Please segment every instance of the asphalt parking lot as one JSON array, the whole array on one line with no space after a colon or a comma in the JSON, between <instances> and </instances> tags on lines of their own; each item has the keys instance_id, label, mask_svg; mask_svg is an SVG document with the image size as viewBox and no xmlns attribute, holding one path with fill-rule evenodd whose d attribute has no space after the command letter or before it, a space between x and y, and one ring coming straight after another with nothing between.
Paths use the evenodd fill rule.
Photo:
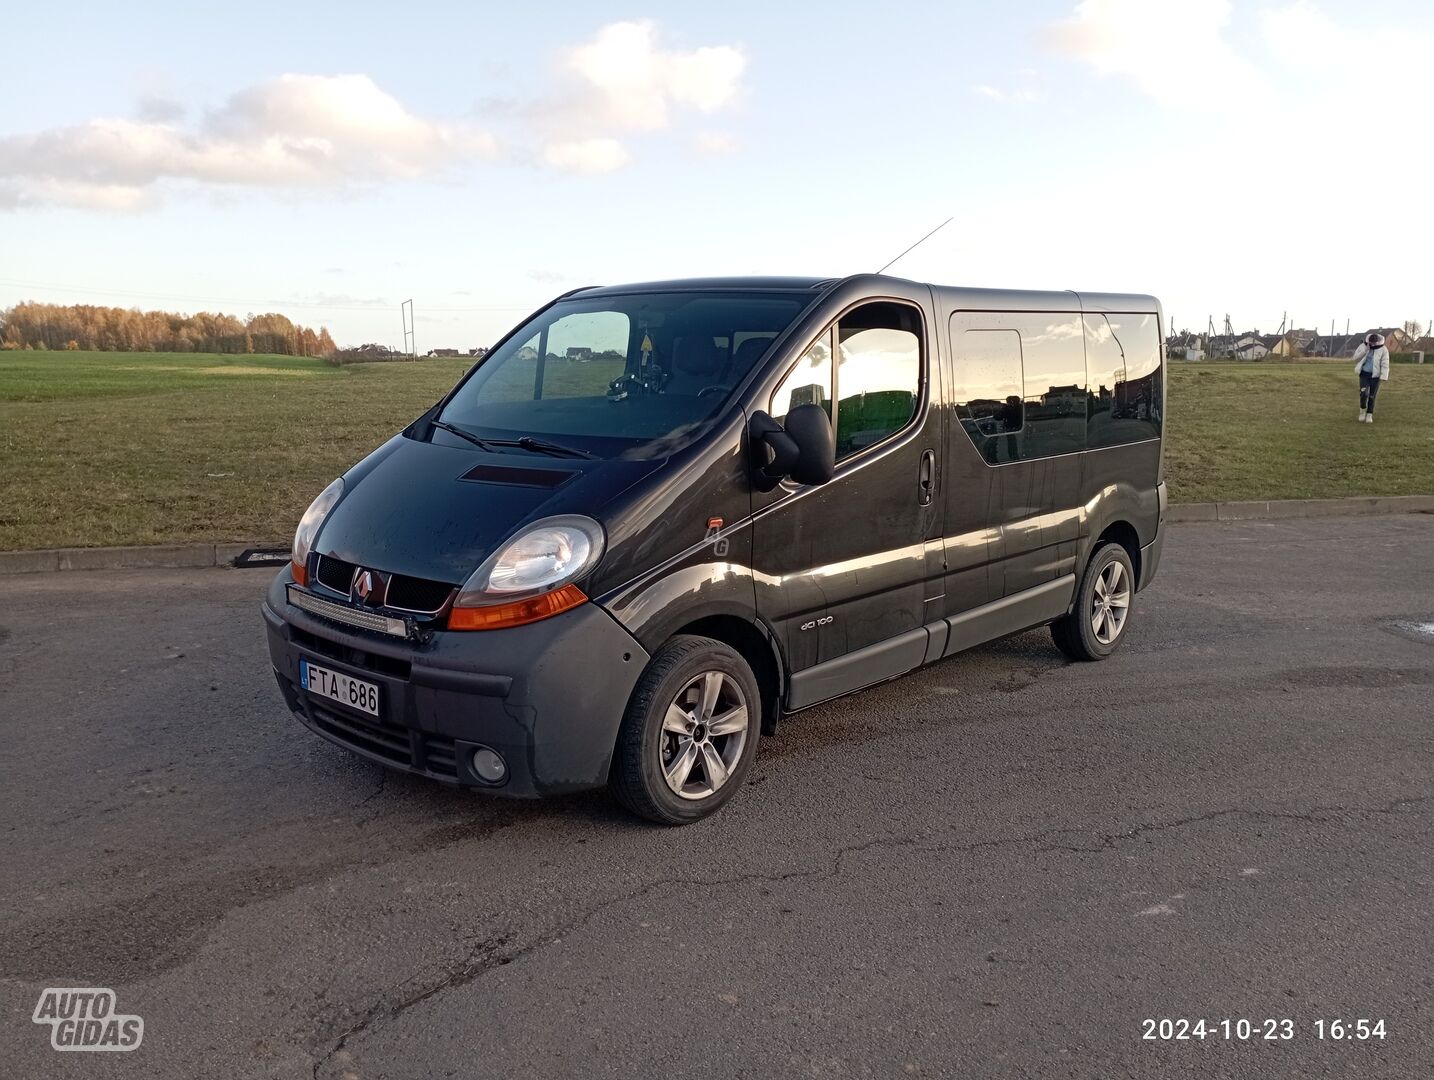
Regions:
<instances>
[{"instance_id":1,"label":"asphalt parking lot","mask_svg":"<svg viewBox=\"0 0 1434 1080\"><path fill-rule=\"evenodd\" d=\"M1173 527L1158 584L1142 595L1126 648L1104 665L1066 665L1043 631L1019 636L792 719L763 744L750 786L718 817L679 831L641 825L598 794L539 804L499 802L385 772L313 737L285 712L269 671L257 606L270 572L227 570L44 574L7 579L0 614L0 1001L0 1073L9 1076L261 1077L1156 1076L1427 1076L1434 1057L1434 827L1434 638L1410 627L1434 621L1434 515ZM44 986L114 987L119 1011L144 1017L144 1044L134 1053L56 1053L30 1015ZM1142 1040L1145 1018L1203 1019L1217 1026L1204 1040ZM1384 1020L1384 1039L1319 1039L1315 1021ZM1263 1039L1265 1019L1293 1021L1293 1039Z\"/></svg>"}]
</instances>

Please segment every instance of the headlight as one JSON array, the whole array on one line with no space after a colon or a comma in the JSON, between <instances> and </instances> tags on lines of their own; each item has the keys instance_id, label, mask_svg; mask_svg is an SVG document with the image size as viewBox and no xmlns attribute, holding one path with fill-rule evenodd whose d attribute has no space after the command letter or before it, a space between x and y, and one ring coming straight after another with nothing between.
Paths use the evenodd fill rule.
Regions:
<instances>
[{"instance_id":1,"label":"headlight","mask_svg":"<svg viewBox=\"0 0 1434 1080\"><path fill-rule=\"evenodd\" d=\"M575 515L546 518L528 526L487 559L464 585L454 603L449 622L450 629L484 629L518 625L554 615L585 601L586 596L572 583L594 568L605 549L602 526L590 518Z\"/></svg>"},{"instance_id":2,"label":"headlight","mask_svg":"<svg viewBox=\"0 0 1434 1080\"><path fill-rule=\"evenodd\" d=\"M301 518L294 537L291 555L294 577L302 584L306 584L307 561L314 541L323 522L344 491L343 479L339 478L330 483L311 503Z\"/></svg>"}]
</instances>

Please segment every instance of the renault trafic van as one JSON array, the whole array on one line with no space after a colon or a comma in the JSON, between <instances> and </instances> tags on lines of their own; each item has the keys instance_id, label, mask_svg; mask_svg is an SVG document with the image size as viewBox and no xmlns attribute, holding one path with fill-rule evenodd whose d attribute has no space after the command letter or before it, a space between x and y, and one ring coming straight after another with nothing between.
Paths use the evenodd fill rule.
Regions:
<instances>
[{"instance_id":1,"label":"renault trafic van","mask_svg":"<svg viewBox=\"0 0 1434 1080\"><path fill-rule=\"evenodd\" d=\"M666 824L690 823L723 805L751 769L759 738L788 714L886 680L990 640L1049 623L1056 647L1073 660L1102 660L1130 633L1134 597L1159 567L1166 502L1162 473L1162 308L1152 296L960 289L866 274L839 280L760 278L686 280L578 289L560 296L508 334L427 412L327 487L301 517L289 565L272 584L263 608L273 666L287 706L315 733L384 765L508 796L532 797L608 785L631 811Z\"/></svg>"}]
</instances>

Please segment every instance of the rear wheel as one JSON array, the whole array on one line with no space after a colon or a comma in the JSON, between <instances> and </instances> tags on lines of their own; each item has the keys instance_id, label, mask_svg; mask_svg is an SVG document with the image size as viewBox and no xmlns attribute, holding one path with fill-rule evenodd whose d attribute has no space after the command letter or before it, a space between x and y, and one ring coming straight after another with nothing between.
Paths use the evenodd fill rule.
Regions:
<instances>
[{"instance_id":1,"label":"rear wheel","mask_svg":"<svg viewBox=\"0 0 1434 1080\"><path fill-rule=\"evenodd\" d=\"M1092 557L1082 580L1073 611L1052 624L1052 636L1057 647L1071 660L1086 661L1103 660L1114 652L1122 640L1129 623L1134 592L1134 572L1129 555L1119 543L1108 543L1099 548Z\"/></svg>"},{"instance_id":2,"label":"rear wheel","mask_svg":"<svg viewBox=\"0 0 1434 1080\"><path fill-rule=\"evenodd\" d=\"M702 637L679 635L657 652L636 687L618 736L611 783L619 800L636 814L664 824L675 825L695 821L717 810L736 792L751 767L760 730L760 696L756 679L744 657L722 642Z\"/></svg>"}]
</instances>

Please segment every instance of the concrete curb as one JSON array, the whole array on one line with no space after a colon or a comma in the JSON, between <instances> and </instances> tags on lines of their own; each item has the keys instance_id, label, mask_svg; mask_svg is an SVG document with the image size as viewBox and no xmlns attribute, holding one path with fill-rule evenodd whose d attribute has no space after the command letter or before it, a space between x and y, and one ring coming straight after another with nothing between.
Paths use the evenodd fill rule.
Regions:
<instances>
[{"instance_id":1,"label":"concrete curb","mask_svg":"<svg viewBox=\"0 0 1434 1080\"><path fill-rule=\"evenodd\" d=\"M1337 499L1284 500L1172 504L1167 509L1166 522L1223 522L1292 519L1352 515L1373 515L1407 513L1434 513L1434 494L1390 497L1360 497Z\"/></svg>"},{"instance_id":2,"label":"concrete curb","mask_svg":"<svg viewBox=\"0 0 1434 1080\"><path fill-rule=\"evenodd\" d=\"M262 543L236 543L57 549L0 552L0 576L47 571L152 568L201 568L230 565L241 553L254 549L288 550L289 540ZM1434 495L1176 504L1168 506L1166 520L1170 523L1276 520L1351 515L1374 515L1408 513L1434 513Z\"/></svg>"},{"instance_id":3,"label":"concrete curb","mask_svg":"<svg viewBox=\"0 0 1434 1080\"><path fill-rule=\"evenodd\" d=\"M229 565L244 552L252 550L288 550L290 542L286 540L269 543L236 543L77 548L0 552L0 576L47 571L131 569L138 568L203 568Z\"/></svg>"}]
</instances>

